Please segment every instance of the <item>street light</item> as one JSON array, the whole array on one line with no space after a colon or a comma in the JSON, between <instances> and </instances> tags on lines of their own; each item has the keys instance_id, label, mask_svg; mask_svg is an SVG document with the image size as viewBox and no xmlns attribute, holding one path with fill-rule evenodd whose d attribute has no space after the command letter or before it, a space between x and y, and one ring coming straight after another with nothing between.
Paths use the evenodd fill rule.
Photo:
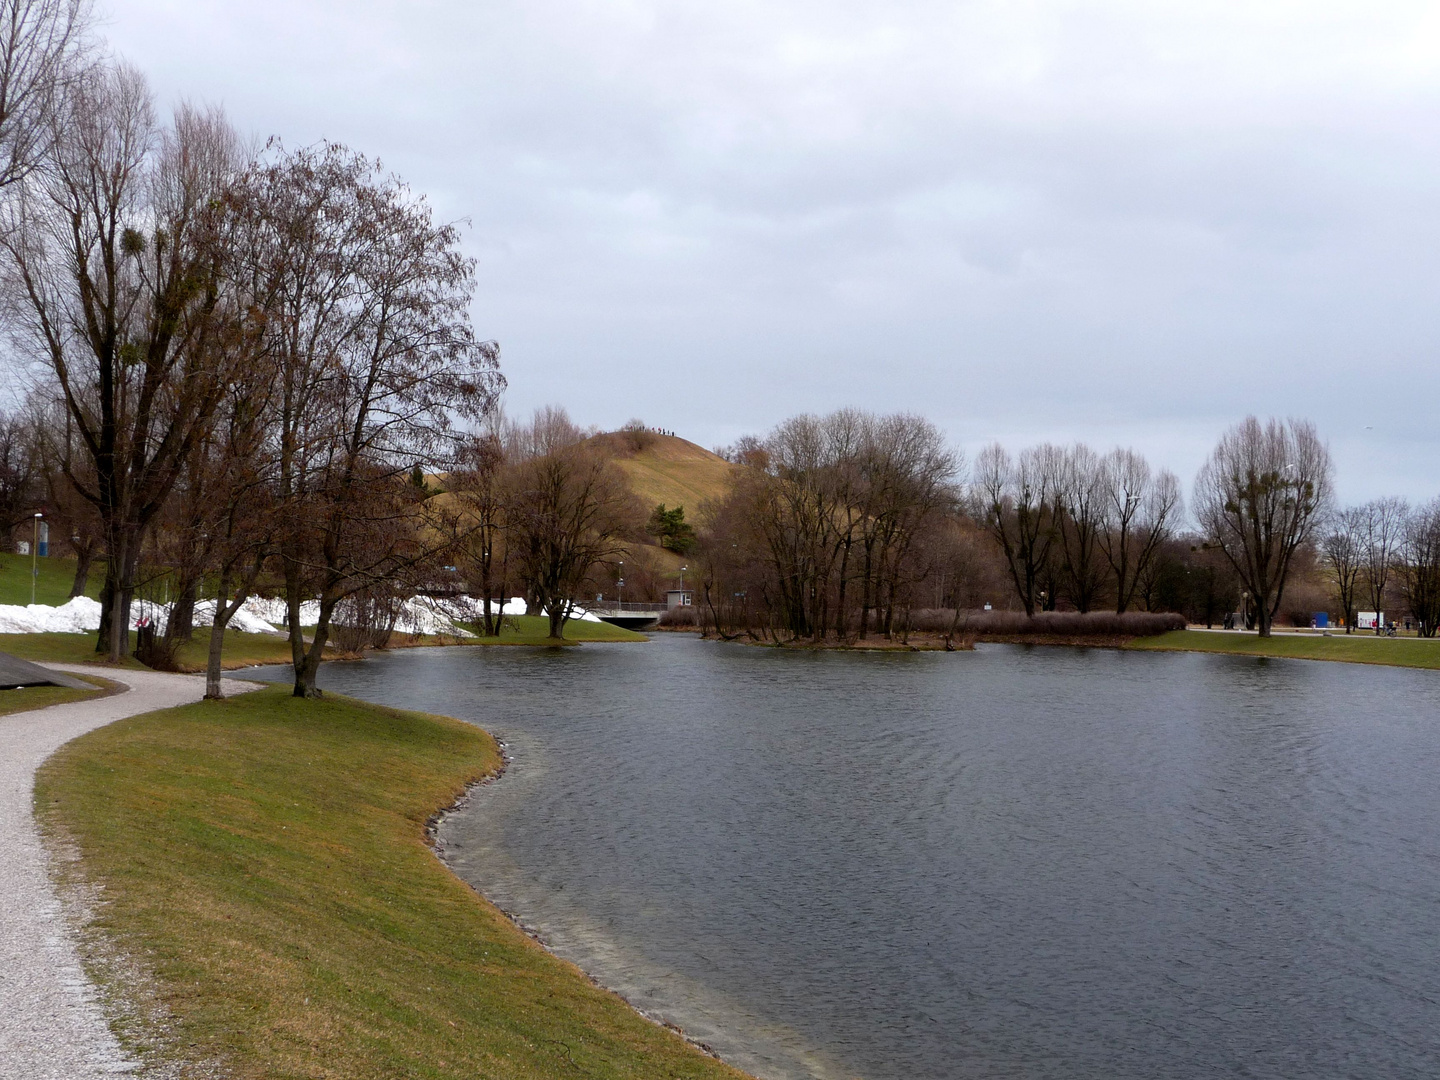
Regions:
<instances>
[{"instance_id":1,"label":"street light","mask_svg":"<svg viewBox=\"0 0 1440 1080\"><path fill-rule=\"evenodd\" d=\"M32 527L32 543L31 547L32 559L32 589L31 606L36 604L36 584L38 577L38 538L40 521L43 515L38 511L34 516Z\"/></svg>"}]
</instances>

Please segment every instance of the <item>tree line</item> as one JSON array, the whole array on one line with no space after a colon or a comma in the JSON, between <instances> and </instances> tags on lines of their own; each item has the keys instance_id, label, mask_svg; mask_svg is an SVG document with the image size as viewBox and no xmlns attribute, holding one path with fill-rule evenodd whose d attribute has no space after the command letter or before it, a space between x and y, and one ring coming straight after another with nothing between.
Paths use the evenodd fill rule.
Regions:
<instances>
[{"instance_id":1,"label":"tree line","mask_svg":"<svg viewBox=\"0 0 1440 1080\"><path fill-rule=\"evenodd\" d=\"M1342 510L1335 507L1333 467L1328 449L1310 422L1246 419L1223 434L1195 481L1188 516L1178 477L1153 467L1135 450L1041 444L1013 453L997 443L982 450L970 470L926 419L904 414L884 416L846 409L823 417L803 416L784 422L764 438L746 438L723 453L744 468L731 495L709 509L699 543L706 622L722 635L849 643L877 633L891 638L918 611L949 610L956 621L982 598L1006 597L1029 617L1045 611L1178 611L1207 624L1238 610L1246 624L1268 636L1278 616L1299 620L1293 605L1313 598L1294 584L1324 575L1350 631L1361 591L1377 612L1395 582L1422 635L1433 636L1440 617L1440 500L1412 511L1398 498Z\"/></svg>"}]
</instances>

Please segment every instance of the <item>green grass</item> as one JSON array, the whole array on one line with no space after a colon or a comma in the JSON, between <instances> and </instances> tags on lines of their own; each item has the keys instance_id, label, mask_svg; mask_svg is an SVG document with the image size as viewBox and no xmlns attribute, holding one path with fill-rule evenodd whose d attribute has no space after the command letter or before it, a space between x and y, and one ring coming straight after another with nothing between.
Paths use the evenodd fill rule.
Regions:
<instances>
[{"instance_id":1,"label":"green grass","mask_svg":"<svg viewBox=\"0 0 1440 1080\"><path fill-rule=\"evenodd\" d=\"M96 633L72 634L44 633L40 634L0 634L0 650L30 661L97 664L105 662L104 655L95 651ZM227 670L260 664L289 663L291 658L288 640L277 636L226 631L221 663ZM197 627L192 641L181 646L176 658L182 671L199 672L206 669L209 644L209 627ZM144 668L131 656L119 666L134 669Z\"/></svg>"},{"instance_id":2,"label":"green grass","mask_svg":"<svg viewBox=\"0 0 1440 1080\"><path fill-rule=\"evenodd\" d=\"M549 623L545 616L526 615L522 616L506 616L504 631L497 637L480 637L476 639L461 639L461 644L484 644L543 645L553 643L549 636ZM609 623L572 620L566 623L563 633L566 642L589 642L648 641L647 636ZM463 627L479 634L479 625L466 623Z\"/></svg>"},{"instance_id":3,"label":"green grass","mask_svg":"<svg viewBox=\"0 0 1440 1080\"><path fill-rule=\"evenodd\" d=\"M222 666L226 670L263 664L282 664L291 662L292 656L288 638L267 634L257 634L226 630L222 653ZM195 627L193 639L180 647L175 657L182 671L202 672L207 668L210 636L210 626Z\"/></svg>"},{"instance_id":4,"label":"green grass","mask_svg":"<svg viewBox=\"0 0 1440 1080\"><path fill-rule=\"evenodd\" d=\"M93 664L106 664L105 655L95 651L97 633L64 633L0 634L0 650L22 659L38 662ZM144 666L129 656L118 667L143 670Z\"/></svg>"},{"instance_id":5,"label":"green grass","mask_svg":"<svg viewBox=\"0 0 1440 1080\"><path fill-rule=\"evenodd\" d=\"M220 1072L236 1078L531 1078L576 1076L626 1078L741 1077L639 1014L539 947L447 870L425 845L425 821L500 762L496 743L483 731L458 721L387 709L336 696L307 701L272 687L220 702L203 703L122 720L67 744L43 766L37 778L36 810L48 836L77 848L76 880L103 886L105 902L89 932L120 956L139 959L150 1012L162 1018L159 1030L133 1019L121 1027L125 1040L153 1060L176 1062L185 1076ZM94 969L109 993L117 990L103 965Z\"/></svg>"},{"instance_id":6,"label":"green grass","mask_svg":"<svg viewBox=\"0 0 1440 1080\"><path fill-rule=\"evenodd\" d=\"M56 686L37 686L0 690L0 716L103 696L124 689L120 684L90 676L76 676L93 684L94 689L86 690Z\"/></svg>"},{"instance_id":7,"label":"green grass","mask_svg":"<svg viewBox=\"0 0 1440 1080\"><path fill-rule=\"evenodd\" d=\"M76 568L76 560L72 558L47 557L36 559L36 604L62 606L68 600ZM0 554L0 604L25 606L31 602L31 557L12 554ZM104 576L104 562L97 560L92 566L87 582L86 595L97 599Z\"/></svg>"},{"instance_id":8,"label":"green grass","mask_svg":"<svg viewBox=\"0 0 1440 1080\"><path fill-rule=\"evenodd\" d=\"M1154 637L1133 639L1125 647L1136 649L1195 651L1352 662L1433 669L1440 669L1440 639L1398 638L1377 637L1371 634L1344 635L1342 631L1329 637L1309 634L1280 633L1265 639L1253 634L1187 631L1175 631Z\"/></svg>"}]
</instances>

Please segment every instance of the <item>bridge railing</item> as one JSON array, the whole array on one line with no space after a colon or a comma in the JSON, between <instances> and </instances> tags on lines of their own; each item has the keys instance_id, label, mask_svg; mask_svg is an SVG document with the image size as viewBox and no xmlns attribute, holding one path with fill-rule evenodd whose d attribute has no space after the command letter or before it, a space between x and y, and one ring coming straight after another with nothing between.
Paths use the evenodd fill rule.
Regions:
<instances>
[{"instance_id":1,"label":"bridge railing","mask_svg":"<svg viewBox=\"0 0 1440 1080\"><path fill-rule=\"evenodd\" d=\"M589 605L587 609L596 612L623 613L658 614L667 610L667 604L651 602L619 602L606 600Z\"/></svg>"}]
</instances>

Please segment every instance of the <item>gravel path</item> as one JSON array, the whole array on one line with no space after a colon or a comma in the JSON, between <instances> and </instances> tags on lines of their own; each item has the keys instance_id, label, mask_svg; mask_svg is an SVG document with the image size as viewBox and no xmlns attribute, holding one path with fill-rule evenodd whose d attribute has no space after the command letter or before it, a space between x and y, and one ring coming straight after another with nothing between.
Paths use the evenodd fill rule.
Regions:
<instances>
[{"instance_id":1,"label":"gravel path","mask_svg":"<svg viewBox=\"0 0 1440 1080\"><path fill-rule=\"evenodd\" d=\"M86 1080L134 1072L139 1064L124 1054L103 1017L93 988L85 974L47 870L47 858L32 815L34 776L39 765L60 746L84 733L125 717L199 700L203 695L204 677L52 665L68 671L87 672L130 686L129 692L95 700L0 717L0 895L0 1077L4 1080ZM255 688L251 684L226 681L226 694Z\"/></svg>"}]
</instances>

